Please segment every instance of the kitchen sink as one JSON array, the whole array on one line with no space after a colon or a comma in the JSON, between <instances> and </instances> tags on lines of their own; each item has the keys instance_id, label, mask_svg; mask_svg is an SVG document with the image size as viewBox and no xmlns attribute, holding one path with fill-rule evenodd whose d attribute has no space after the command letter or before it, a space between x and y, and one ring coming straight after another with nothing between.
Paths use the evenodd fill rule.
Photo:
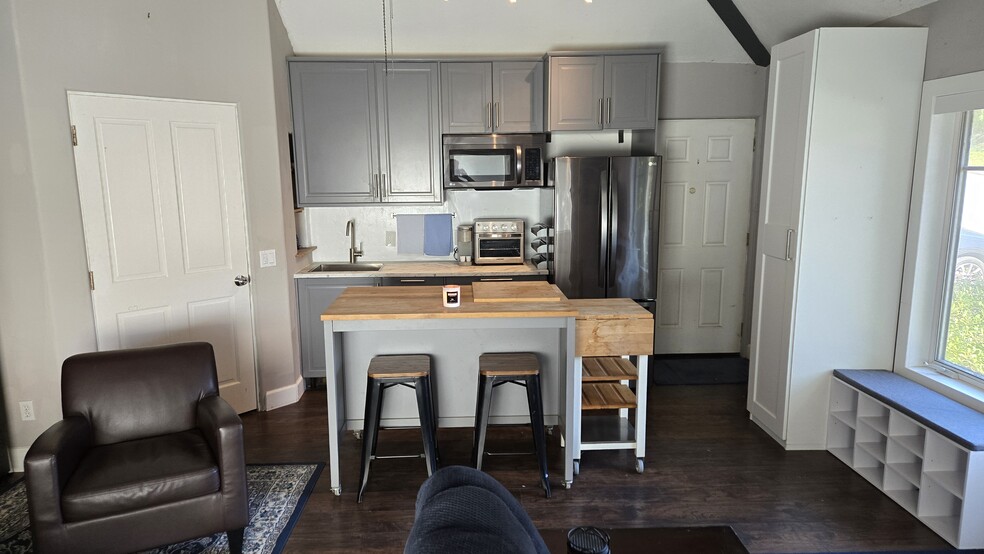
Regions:
<instances>
[{"instance_id":1,"label":"kitchen sink","mask_svg":"<svg viewBox=\"0 0 984 554\"><path fill-rule=\"evenodd\" d=\"M309 272L332 272L355 271L367 272L378 271L382 266L382 264L376 263L323 263L325 264L320 264L311 269Z\"/></svg>"}]
</instances>

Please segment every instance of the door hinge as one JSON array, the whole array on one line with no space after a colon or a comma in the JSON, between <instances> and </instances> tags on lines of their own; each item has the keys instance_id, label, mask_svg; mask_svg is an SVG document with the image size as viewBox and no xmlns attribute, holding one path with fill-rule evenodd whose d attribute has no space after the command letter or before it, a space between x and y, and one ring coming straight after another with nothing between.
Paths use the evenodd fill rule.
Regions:
<instances>
[{"instance_id":1,"label":"door hinge","mask_svg":"<svg viewBox=\"0 0 984 554\"><path fill-rule=\"evenodd\" d=\"M757 148L757 136L753 135L752 140L753 138L752 151L755 152Z\"/></svg>"},{"instance_id":2,"label":"door hinge","mask_svg":"<svg viewBox=\"0 0 984 554\"><path fill-rule=\"evenodd\" d=\"M746 233L746 246L749 246L750 244L750 233Z\"/></svg>"},{"instance_id":3,"label":"door hinge","mask_svg":"<svg viewBox=\"0 0 984 554\"><path fill-rule=\"evenodd\" d=\"M740 323L739 332L739 337L743 337L744 336L743 331L743 322Z\"/></svg>"},{"instance_id":4,"label":"door hinge","mask_svg":"<svg viewBox=\"0 0 984 554\"><path fill-rule=\"evenodd\" d=\"M71 125L71 134L72 142L73 146L78 146L77 130L75 125Z\"/></svg>"},{"instance_id":5,"label":"door hinge","mask_svg":"<svg viewBox=\"0 0 984 554\"><path fill-rule=\"evenodd\" d=\"M90 290L93 291L95 290L94 279L94 273L91 271L88 272L89 280Z\"/></svg>"}]
</instances>

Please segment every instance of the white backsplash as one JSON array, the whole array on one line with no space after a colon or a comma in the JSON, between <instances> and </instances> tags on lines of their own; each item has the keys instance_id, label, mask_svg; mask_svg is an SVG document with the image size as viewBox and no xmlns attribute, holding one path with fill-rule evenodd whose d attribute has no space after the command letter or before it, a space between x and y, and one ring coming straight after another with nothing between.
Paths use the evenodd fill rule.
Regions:
<instances>
[{"instance_id":1,"label":"white backsplash","mask_svg":"<svg viewBox=\"0 0 984 554\"><path fill-rule=\"evenodd\" d=\"M398 254L396 244L386 246L386 232L396 233L396 214L430 214L453 213L453 227L472 223L476 218L497 217L519 218L525 220L527 228L538 222L552 224L553 204L553 188L536 188L531 189L497 190L445 190L445 204L431 206L421 205L399 206L383 205L304 208L303 223L311 244L302 246L316 246L313 256L313 262L347 261L350 238L345 236L346 221L354 219L357 245L361 242L364 254L360 261L453 261L453 256L446 257ZM527 231L527 245L534 237ZM527 258L534 252L527 246Z\"/></svg>"}]
</instances>

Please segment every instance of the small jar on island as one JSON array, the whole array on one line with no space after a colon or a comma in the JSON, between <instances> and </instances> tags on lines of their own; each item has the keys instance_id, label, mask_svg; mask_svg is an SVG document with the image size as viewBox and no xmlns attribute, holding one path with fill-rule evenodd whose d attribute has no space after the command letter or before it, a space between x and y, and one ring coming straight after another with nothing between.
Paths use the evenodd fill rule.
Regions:
<instances>
[{"instance_id":1,"label":"small jar on island","mask_svg":"<svg viewBox=\"0 0 984 554\"><path fill-rule=\"evenodd\" d=\"M445 285L442 290L443 302L444 307L456 307L460 306L460 285Z\"/></svg>"}]
</instances>

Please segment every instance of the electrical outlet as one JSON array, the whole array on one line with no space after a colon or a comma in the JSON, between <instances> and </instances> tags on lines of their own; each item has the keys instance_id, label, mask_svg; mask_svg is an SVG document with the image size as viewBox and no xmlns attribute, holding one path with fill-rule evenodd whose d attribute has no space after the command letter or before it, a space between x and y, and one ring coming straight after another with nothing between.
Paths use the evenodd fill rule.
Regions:
<instances>
[{"instance_id":1,"label":"electrical outlet","mask_svg":"<svg viewBox=\"0 0 984 554\"><path fill-rule=\"evenodd\" d=\"M33 401L24 401L19 403L21 417L22 421L34 421L35 417L33 405Z\"/></svg>"},{"instance_id":2,"label":"electrical outlet","mask_svg":"<svg viewBox=\"0 0 984 554\"><path fill-rule=\"evenodd\" d=\"M396 231L385 231L385 246L390 247L396 247Z\"/></svg>"}]
</instances>

